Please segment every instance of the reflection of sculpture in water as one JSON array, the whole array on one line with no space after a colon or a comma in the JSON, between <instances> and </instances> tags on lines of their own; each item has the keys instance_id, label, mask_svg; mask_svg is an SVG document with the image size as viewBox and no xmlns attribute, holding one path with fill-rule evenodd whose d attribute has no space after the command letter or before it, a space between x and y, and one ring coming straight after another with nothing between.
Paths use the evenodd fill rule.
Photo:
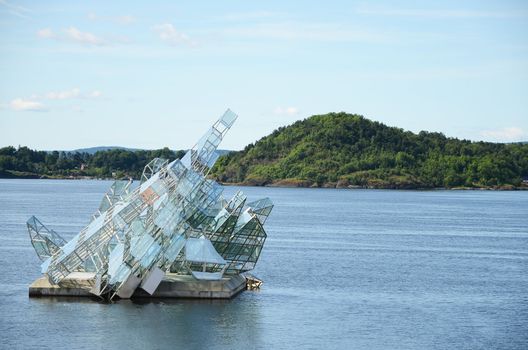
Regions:
<instances>
[{"instance_id":1,"label":"reflection of sculpture in water","mask_svg":"<svg viewBox=\"0 0 528 350\"><path fill-rule=\"evenodd\" d=\"M92 220L82 231L67 242L54 231L48 229L35 217L30 218L27 223L32 243L42 263L42 270L52 284L59 284L74 272L95 272L95 281L86 288L96 295L107 295L110 299L117 295L122 298L129 298L138 287L152 295L167 272L192 276L199 280L217 280L226 275L236 275L253 269L260 255L266 236L263 226L274 205L267 198L246 204L246 197L239 191L229 202L222 198L222 186L206 177L218 157L216 149L237 117L232 111L228 110L181 160L168 161L157 157L145 166L139 186L132 188L131 181L116 180L104 197Z\"/></svg>"}]
</instances>

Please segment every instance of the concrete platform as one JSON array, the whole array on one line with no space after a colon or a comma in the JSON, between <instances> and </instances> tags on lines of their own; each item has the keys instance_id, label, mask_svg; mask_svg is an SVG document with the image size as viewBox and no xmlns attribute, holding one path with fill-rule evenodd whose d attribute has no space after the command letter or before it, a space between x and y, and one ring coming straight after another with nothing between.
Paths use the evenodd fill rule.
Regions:
<instances>
[{"instance_id":1,"label":"concrete platform","mask_svg":"<svg viewBox=\"0 0 528 350\"><path fill-rule=\"evenodd\" d=\"M231 276L215 281L196 280L194 277L171 274L167 274L162 281L152 296L138 287L131 298L189 298L212 299L228 299L233 297L240 292L246 289L246 278L241 275ZM58 296L81 297L95 297L88 291L94 284L94 273L78 272L71 274L61 282L61 286L50 284L45 276L40 277L29 286L29 297L54 297Z\"/></svg>"}]
</instances>

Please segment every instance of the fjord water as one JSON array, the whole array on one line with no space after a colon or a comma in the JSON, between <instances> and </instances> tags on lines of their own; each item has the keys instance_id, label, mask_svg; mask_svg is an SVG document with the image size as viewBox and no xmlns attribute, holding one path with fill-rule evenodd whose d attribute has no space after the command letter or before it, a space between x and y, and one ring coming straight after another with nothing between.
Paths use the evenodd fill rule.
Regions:
<instances>
[{"instance_id":1,"label":"fjord water","mask_svg":"<svg viewBox=\"0 0 528 350\"><path fill-rule=\"evenodd\" d=\"M26 231L25 222L32 214L69 239L85 225L111 183L106 181L0 180L0 348L136 349L167 348L198 349L296 349L528 349L528 192L456 191L399 191L225 187L226 197L241 189L252 199L269 196L277 205L267 223L268 239L254 274L265 281L260 291L243 293L231 301L164 300L150 301L123 300L110 304L81 299L28 298L28 285L39 276L39 264Z\"/></svg>"}]
</instances>

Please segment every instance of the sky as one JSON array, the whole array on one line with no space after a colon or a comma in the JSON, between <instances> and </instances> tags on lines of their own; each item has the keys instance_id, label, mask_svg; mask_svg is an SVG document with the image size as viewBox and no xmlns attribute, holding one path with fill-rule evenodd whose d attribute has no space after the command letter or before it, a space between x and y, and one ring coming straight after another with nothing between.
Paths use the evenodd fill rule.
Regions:
<instances>
[{"instance_id":1,"label":"sky","mask_svg":"<svg viewBox=\"0 0 528 350\"><path fill-rule=\"evenodd\" d=\"M220 148L238 150L279 128L312 115L343 111L416 132L423 130L441 132L451 137L498 142L528 141L528 1L154 1L144 2L122 1L32 1L0 0L0 146L19 145L42 150L66 150L103 145L150 149L165 147L181 149L190 148L228 107L240 116Z\"/></svg>"}]
</instances>

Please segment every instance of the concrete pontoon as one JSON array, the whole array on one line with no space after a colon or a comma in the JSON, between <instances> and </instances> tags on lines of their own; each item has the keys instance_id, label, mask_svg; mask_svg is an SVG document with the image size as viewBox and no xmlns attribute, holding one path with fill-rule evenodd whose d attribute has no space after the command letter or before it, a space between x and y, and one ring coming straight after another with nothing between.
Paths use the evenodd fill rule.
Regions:
<instances>
[{"instance_id":1,"label":"concrete pontoon","mask_svg":"<svg viewBox=\"0 0 528 350\"><path fill-rule=\"evenodd\" d=\"M217 280L197 280L193 276L172 274L170 273L165 275L163 279L153 294L151 295L139 288L135 290L131 298L188 298L211 299L229 299L246 289L247 281L243 275L227 276ZM29 297L96 297L90 290L94 287L95 273L86 273L78 272L73 273L62 281L60 286L51 284L45 276L40 277L31 284L29 288Z\"/></svg>"}]
</instances>

